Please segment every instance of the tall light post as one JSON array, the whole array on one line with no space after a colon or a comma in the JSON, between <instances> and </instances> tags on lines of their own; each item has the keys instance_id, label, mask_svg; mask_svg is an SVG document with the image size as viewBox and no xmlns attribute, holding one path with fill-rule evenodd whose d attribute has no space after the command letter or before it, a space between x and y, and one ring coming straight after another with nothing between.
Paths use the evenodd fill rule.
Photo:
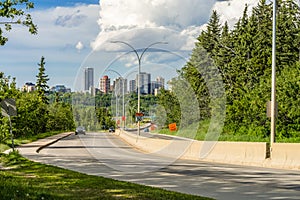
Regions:
<instances>
[{"instance_id":1,"label":"tall light post","mask_svg":"<svg viewBox=\"0 0 300 200\"><path fill-rule=\"evenodd\" d=\"M137 71L133 71L129 73L125 76L124 77L118 72L114 70L110 69L108 70L104 70L107 72L113 72L115 73L121 78L122 82L122 96L123 94L122 99L122 115L123 125L123 129L125 129L125 121L126 117L125 116L125 82L126 78L134 72L135 72ZM124 120L123 121L123 117L125 118ZM117 100L117 95L116 98ZM116 91L115 92L116 94ZM117 111L116 112L117 114Z\"/></svg>"},{"instance_id":2,"label":"tall light post","mask_svg":"<svg viewBox=\"0 0 300 200\"><path fill-rule=\"evenodd\" d=\"M169 44L166 42L156 42L149 45L143 50L141 54L139 54L135 48L130 44L126 42L122 41L111 41L111 43L121 43L126 45L131 48L136 55L138 60L138 78L137 82L138 82L137 86L138 98L138 109L137 113L140 113L140 81L141 65L141 60L144 54L150 47L155 45L158 44ZM140 121L138 121L138 135L140 135Z\"/></svg>"},{"instance_id":3,"label":"tall light post","mask_svg":"<svg viewBox=\"0 0 300 200\"><path fill-rule=\"evenodd\" d=\"M273 0L273 25L272 44L272 80L271 99L271 129L270 140L271 156L272 154L272 148L274 141L275 143L276 125L276 101L276 19L277 5L276 0Z\"/></svg>"},{"instance_id":4,"label":"tall light post","mask_svg":"<svg viewBox=\"0 0 300 200\"><path fill-rule=\"evenodd\" d=\"M122 106L123 104L122 111L122 121L124 116L125 111L125 107L124 105L125 99L124 95L125 97L125 90L124 92L125 88L125 80L122 75L118 72L114 70L110 69L105 71L109 72L113 72L117 74L121 78L122 82ZM123 128L125 128L125 122L124 120ZM116 88L115 90L115 95L116 93ZM117 97L116 95L116 99L117 101ZM121 85L120 83L119 85Z\"/></svg>"}]
</instances>

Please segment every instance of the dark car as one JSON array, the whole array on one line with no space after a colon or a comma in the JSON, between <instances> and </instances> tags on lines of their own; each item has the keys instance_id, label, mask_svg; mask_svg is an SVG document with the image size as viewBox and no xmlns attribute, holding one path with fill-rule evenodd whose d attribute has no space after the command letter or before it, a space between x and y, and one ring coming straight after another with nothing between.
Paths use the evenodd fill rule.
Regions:
<instances>
[{"instance_id":1,"label":"dark car","mask_svg":"<svg viewBox=\"0 0 300 200\"><path fill-rule=\"evenodd\" d=\"M84 127L82 126L80 126L76 128L75 135L80 134L84 134L85 136L86 132L86 131Z\"/></svg>"},{"instance_id":2,"label":"dark car","mask_svg":"<svg viewBox=\"0 0 300 200\"><path fill-rule=\"evenodd\" d=\"M109 132L115 132L115 128L114 127L110 127L109 130Z\"/></svg>"}]
</instances>

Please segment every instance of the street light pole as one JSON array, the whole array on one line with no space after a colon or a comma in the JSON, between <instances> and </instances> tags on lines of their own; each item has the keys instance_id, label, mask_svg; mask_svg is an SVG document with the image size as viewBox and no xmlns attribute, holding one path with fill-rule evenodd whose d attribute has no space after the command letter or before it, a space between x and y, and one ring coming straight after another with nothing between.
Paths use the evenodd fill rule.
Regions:
<instances>
[{"instance_id":1,"label":"street light pole","mask_svg":"<svg viewBox=\"0 0 300 200\"><path fill-rule=\"evenodd\" d=\"M276 124L276 81L276 19L277 5L276 0L273 0L273 27L272 46L272 82L271 101L271 126L270 145L271 154L272 156L272 151L273 143L275 142Z\"/></svg>"},{"instance_id":2,"label":"street light pole","mask_svg":"<svg viewBox=\"0 0 300 200\"><path fill-rule=\"evenodd\" d=\"M138 60L138 76L137 80L138 84L137 83L138 100L138 111L136 112L140 113L140 81L141 65L141 60L144 54L150 47L155 45L158 44L167 44L167 42L156 42L149 45L145 48L141 54L139 54L135 48L130 44L126 42L122 41L111 41L111 43L121 43L126 45L130 47L136 55ZM140 135L140 121L138 121L138 135Z\"/></svg>"},{"instance_id":3,"label":"street light pole","mask_svg":"<svg viewBox=\"0 0 300 200\"><path fill-rule=\"evenodd\" d=\"M123 129L125 130L126 121L125 110L125 81L127 77L128 76L134 72L135 72L137 71L133 71L129 73L125 76L124 77L118 72L114 70L110 69L108 70L104 70L108 72L113 72L115 73L121 78L122 82L122 113ZM123 119L124 116L124 121ZM120 83L119 85L121 85Z\"/></svg>"}]
</instances>

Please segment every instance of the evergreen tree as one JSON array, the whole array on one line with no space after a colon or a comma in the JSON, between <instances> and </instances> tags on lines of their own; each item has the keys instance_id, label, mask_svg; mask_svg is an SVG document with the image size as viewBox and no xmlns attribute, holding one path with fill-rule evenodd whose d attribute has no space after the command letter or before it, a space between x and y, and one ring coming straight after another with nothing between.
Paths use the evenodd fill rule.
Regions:
<instances>
[{"instance_id":1,"label":"evergreen tree","mask_svg":"<svg viewBox=\"0 0 300 200\"><path fill-rule=\"evenodd\" d=\"M216 51L217 51L219 45L219 41L221 34L221 29L220 18L217 12L217 11L214 10L211 16L207 26L207 30L202 32L198 38L198 43L195 45L200 46L201 46L209 53L213 56L214 56Z\"/></svg>"},{"instance_id":2,"label":"evergreen tree","mask_svg":"<svg viewBox=\"0 0 300 200\"><path fill-rule=\"evenodd\" d=\"M260 137L268 137L269 131L269 120L266 116L266 103L270 98L270 79L272 59L272 4L265 0L260 0L257 6L253 8L252 14L248 17L248 6L246 6L242 16L230 32L226 23L221 29L218 29L218 15L214 11L206 30L201 33L199 37L190 59L186 65L181 71L182 76L190 82L193 88L197 93L199 100L208 96L207 86L204 80L203 73L200 74L197 67L205 62L205 58L199 59L201 54L201 45L209 54L222 75L225 85L227 100L225 128L223 133L234 134L243 134L254 135ZM300 120L296 104L298 101L293 98L299 94L297 90L300 81L299 76L296 75L299 70L299 64L295 65L300 58L300 34L299 30L300 26L300 11L299 6L292 0L278 0L277 28L277 60L276 64L278 79L278 91L279 111L278 122L277 127L280 138L295 136L297 132L300 132L300 126L297 124ZM207 99L203 105L209 106L209 99ZM288 76L292 77L288 82Z\"/></svg>"},{"instance_id":3,"label":"evergreen tree","mask_svg":"<svg viewBox=\"0 0 300 200\"><path fill-rule=\"evenodd\" d=\"M41 101L46 104L49 104L48 99L46 95L47 91L48 93L49 86L47 85L47 81L49 81L48 75L45 74L45 59L46 58L42 57L40 63L38 63L39 68L39 72L37 76L36 75L37 79L36 88L37 89L38 95Z\"/></svg>"},{"instance_id":4,"label":"evergreen tree","mask_svg":"<svg viewBox=\"0 0 300 200\"><path fill-rule=\"evenodd\" d=\"M299 7L294 0L279 0L278 3L278 12L277 19L278 17L277 30L278 28L277 35L277 65L279 66L277 70L280 72L284 66L290 66L294 63L299 60L299 51L300 45L299 41L300 33L300 11Z\"/></svg>"}]
</instances>

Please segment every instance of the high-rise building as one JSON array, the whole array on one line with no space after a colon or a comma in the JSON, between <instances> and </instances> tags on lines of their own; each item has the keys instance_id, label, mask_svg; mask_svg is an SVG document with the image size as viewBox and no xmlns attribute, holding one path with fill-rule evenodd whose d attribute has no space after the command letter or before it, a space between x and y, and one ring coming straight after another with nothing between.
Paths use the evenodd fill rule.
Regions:
<instances>
[{"instance_id":1,"label":"high-rise building","mask_svg":"<svg viewBox=\"0 0 300 200\"><path fill-rule=\"evenodd\" d=\"M155 95L158 95L160 91L160 90L164 88L165 79L159 76L156 78L156 81L153 81L151 85L151 93Z\"/></svg>"},{"instance_id":2,"label":"high-rise building","mask_svg":"<svg viewBox=\"0 0 300 200\"><path fill-rule=\"evenodd\" d=\"M99 87L100 91L104 93L105 94L109 93L110 89L110 78L107 76L103 76L100 80Z\"/></svg>"},{"instance_id":3,"label":"high-rise building","mask_svg":"<svg viewBox=\"0 0 300 200\"><path fill-rule=\"evenodd\" d=\"M128 93L127 92L127 79L124 79L120 77L116 79L114 83L115 94L116 93L118 95L123 95L123 91L124 89L124 94Z\"/></svg>"},{"instance_id":4,"label":"high-rise building","mask_svg":"<svg viewBox=\"0 0 300 200\"><path fill-rule=\"evenodd\" d=\"M85 91L89 91L91 87L92 89L94 86L94 69L92 68L85 68L84 74L85 72L84 79L84 89Z\"/></svg>"},{"instance_id":5,"label":"high-rise building","mask_svg":"<svg viewBox=\"0 0 300 200\"><path fill-rule=\"evenodd\" d=\"M149 74L145 72L141 72L140 74L137 74L136 79L136 83L138 83L138 76L139 78L140 94L150 94L151 92L151 74Z\"/></svg>"},{"instance_id":6,"label":"high-rise building","mask_svg":"<svg viewBox=\"0 0 300 200\"><path fill-rule=\"evenodd\" d=\"M132 92L137 92L137 90L136 81L134 80L130 80L129 83L129 90L130 94Z\"/></svg>"},{"instance_id":7,"label":"high-rise building","mask_svg":"<svg viewBox=\"0 0 300 200\"><path fill-rule=\"evenodd\" d=\"M156 79L157 87L159 89L163 89L164 88L165 80L163 77L158 76Z\"/></svg>"}]
</instances>

